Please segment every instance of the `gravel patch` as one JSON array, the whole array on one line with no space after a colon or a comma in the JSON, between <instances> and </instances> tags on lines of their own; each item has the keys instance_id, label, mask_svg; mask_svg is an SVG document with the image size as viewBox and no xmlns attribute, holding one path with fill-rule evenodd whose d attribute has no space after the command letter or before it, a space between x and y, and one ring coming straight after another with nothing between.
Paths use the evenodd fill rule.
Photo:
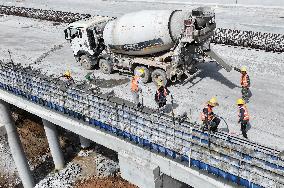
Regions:
<instances>
[{"instance_id":1,"label":"gravel patch","mask_svg":"<svg viewBox=\"0 0 284 188\"><path fill-rule=\"evenodd\" d=\"M77 180L75 180L79 175L80 177L81 168L78 164L70 163L66 166L66 167L58 172L53 174L49 174L46 178L39 182L35 187L36 188L56 187L65 188L71 188L75 181Z\"/></svg>"},{"instance_id":2,"label":"gravel patch","mask_svg":"<svg viewBox=\"0 0 284 188\"><path fill-rule=\"evenodd\" d=\"M112 176L116 174L117 171L118 173L119 167L118 163L100 154L98 154L95 160L96 164L96 166L97 176L102 177L100 178Z\"/></svg>"}]
</instances>

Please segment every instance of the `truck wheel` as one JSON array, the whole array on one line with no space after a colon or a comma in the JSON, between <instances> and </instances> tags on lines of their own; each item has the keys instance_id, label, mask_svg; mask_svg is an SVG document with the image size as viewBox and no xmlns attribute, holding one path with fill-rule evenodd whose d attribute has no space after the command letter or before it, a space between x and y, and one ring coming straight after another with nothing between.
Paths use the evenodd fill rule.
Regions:
<instances>
[{"instance_id":1,"label":"truck wheel","mask_svg":"<svg viewBox=\"0 0 284 188\"><path fill-rule=\"evenodd\" d=\"M156 86L157 84L158 86L158 82L161 80L163 82L163 86L166 86L167 82L166 72L165 71L160 69L157 69L153 71L151 77L152 75L152 80Z\"/></svg>"},{"instance_id":2,"label":"truck wheel","mask_svg":"<svg viewBox=\"0 0 284 188\"><path fill-rule=\"evenodd\" d=\"M143 69L144 71L144 75L141 80L142 80L143 83L145 83L149 82L150 78L150 72L148 68L143 66L138 66L134 69L134 73L140 69Z\"/></svg>"},{"instance_id":3,"label":"truck wheel","mask_svg":"<svg viewBox=\"0 0 284 188\"><path fill-rule=\"evenodd\" d=\"M94 68L94 66L91 58L86 55L82 55L80 58L80 63L86 70L90 70Z\"/></svg>"},{"instance_id":4,"label":"truck wheel","mask_svg":"<svg viewBox=\"0 0 284 188\"><path fill-rule=\"evenodd\" d=\"M105 59L100 59L99 64L99 66L102 72L106 74L111 74L111 73L113 69L112 65L110 61Z\"/></svg>"}]
</instances>

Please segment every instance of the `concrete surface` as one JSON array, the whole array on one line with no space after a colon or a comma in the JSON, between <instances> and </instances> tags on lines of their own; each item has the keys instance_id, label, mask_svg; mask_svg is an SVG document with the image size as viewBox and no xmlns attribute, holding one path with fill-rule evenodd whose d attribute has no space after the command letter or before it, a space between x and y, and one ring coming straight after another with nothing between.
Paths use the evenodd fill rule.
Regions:
<instances>
[{"instance_id":1,"label":"concrete surface","mask_svg":"<svg viewBox=\"0 0 284 188\"><path fill-rule=\"evenodd\" d=\"M177 180L176 180L169 176L162 173L160 170L159 166L152 164L149 160L142 157L142 158L134 153L120 152L118 152L118 156L119 160L120 170L122 178L136 185L140 188L162 188L160 187L167 188L189 188L190 186Z\"/></svg>"},{"instance_id":2,"label":"concrete surface","mask_svg":"<svg viewBox=\"0 0 284 188\"><path fill-rule=\"evenodd\" d=\"M138 157L140 156L130 155L125 152L118 152L118 156L121 175L122 178L136 185L140 188L155 188L162 187L162 179L161 179L159 166L152 164L148 161L139 159L141 158Z\"/></svg>"},{"instance_id":3,"label":"concrete surface","mask_svg":"<svg viewBox=\"0 0 284 188\"><path fill-rule=\"evenodd\" d=\"M209 0L211 1L203 0L192 0L188 1L178 0L139 0L129 1L121 0L123 1L111 0L85 0L81 1L69 0L27 0L23 1L15 0L0 0L0 3L4 5L11 5L47 9L59 10L83 13L89 13L95 15L114 16L118 16L128 12L131 12L146 9L154 10L157 9L191 9L200 6L209 6L215 10L217 26L222 27L235 29L250 30L269 32L284 33L284 21L283 16L284 8L284 2L279 0L249 0L255 3L248 3L244 6L228 6L233 0ZM238 0L238 2L245 2L247 0Z\"/></svg>"}]
</instances>

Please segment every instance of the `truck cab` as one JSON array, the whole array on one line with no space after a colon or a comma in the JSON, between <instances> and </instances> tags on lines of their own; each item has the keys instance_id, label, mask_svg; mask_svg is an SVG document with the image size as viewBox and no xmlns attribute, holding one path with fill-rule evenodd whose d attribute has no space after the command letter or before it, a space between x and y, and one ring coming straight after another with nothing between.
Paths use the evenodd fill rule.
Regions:
<instances>
[{"instance_id":1,"label":"truck cab","mask_svg":"<svg viewBox=\"0 0 284 188\"><path fill-rule=\"evenodd\" d=\"M102 35L103 28L108 21L112 19L112 18L100 16L96 16L90 18L81 20L70 24L68 26L64 31L65 35L65 39L70 42L73 53L76 60L78 62L86 69L89 70L93 68L97 63L97 58L98 56L104 48L103 40Z\"/></svg>"}]
</instances>

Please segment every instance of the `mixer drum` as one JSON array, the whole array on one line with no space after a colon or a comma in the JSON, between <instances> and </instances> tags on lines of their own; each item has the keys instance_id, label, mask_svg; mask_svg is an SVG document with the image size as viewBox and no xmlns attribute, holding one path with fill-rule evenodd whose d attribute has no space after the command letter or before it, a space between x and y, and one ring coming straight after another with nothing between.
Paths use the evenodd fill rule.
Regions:
<instances>
[{"instance_id":1,"label":"mixer drum","mask_svg":"<svg viewBox=\"0 0 284 188\"><path fill-rule=\"evenodd\" d=\"M103 35L105 43L113 52L130 55L144 55L156 53L168 50L173 47L178 38L182 32L184 26L184 20L188 19L191 15L191 11L182 11L160 10L145 10L137 12L126 14L119 18L111 21L107 23L104 29Z\"/></svg>"}]
</instances>

